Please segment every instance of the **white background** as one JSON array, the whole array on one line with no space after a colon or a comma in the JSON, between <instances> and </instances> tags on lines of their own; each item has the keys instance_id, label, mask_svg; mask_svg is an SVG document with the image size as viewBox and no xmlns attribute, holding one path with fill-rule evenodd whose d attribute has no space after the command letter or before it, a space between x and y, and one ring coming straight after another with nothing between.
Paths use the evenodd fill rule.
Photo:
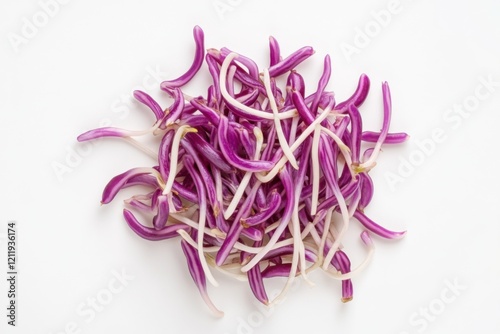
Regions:
<instances>
[{"instance_id":1,"label":"white background","mask_svg":"<svg viewBox=\"0 0 500 334\"><path fill-rule=\"evenodd\" d=\"M44 23L41 5L36 1L3 1L0 6L0 133L1 153L0 194L1 278L6 274L6 225L11 219L18 223L18 327L6 326L7 280L0 279L0 328L2 333L270 333L296 331L312 333L500 333L500 243L498 155L498 126L500 119L500 2L493 0L457 1L403 0L382 28L373 14L389 8L390 0L341 2L224 0L218 1L73 1L59 5L58 11ZM329 87L341 101L350 95L363 71L372 79L372 91L362 109L365 129L379 130L382 114L380 82L390 82L394 110L391 131L407 131L412 139L403 145L385 148L373 173L376 190L374 200L365 212L385 227L409 232L402 241L390 242L374 237L376 252L372 264L354 280L355 298L349 304L340 303L340 284L318 271L312 275L315 287L300 283L279 306L268 312L258 307L247 285L216 274L222 286L209 289L215 303L227 313L223 319L213 318L198 295L187 270L178 239L152 243L139 238L123 223L121 200L134 192L121 193L111 205L99 206L102 188L111 177L137 165L151 166L153 162L123 142L110 140L93 146L77 145L76 136L106 120L121 128L144 129L152 120L146 109L129 99L132 90L141 86L163 104L168 103L155 81L177 77L190 65L194 49L191 29L197 24L204 28L206 47L227 47L256 59L261 66L267 66L268 35L277 37L284 56L305 45L314 46L316 55L300 68L310 87L315 87L325 54L332 55L333 73ZM115 273L123 270L132 278L95 317L76 311L99 294L103 295ZM353 262L360 262L364 255L356 236L360 229L354 223L346 247L353 247ZM23 36L23 26L35 16L41 26L16 47L11 42L14 35ZM204 94L208 76L204 73L185 89L193 95ZM487 98L480 100L474 97L483 77L496 82ZM436 128L442 130L444 141L430 145L425 155L416 143L428 142ZM447 289L447 282L460 285L452 303L443 303L441 293ZM389 171L394 176L411 157L414 163L394 185L387 181ZM452 108L479 101L466 116L458 116ZM359 52L348 57L340 47L349 44ZM371 29L369 41L359 41L360 30ZM271 292L280 287L279 280L268 284ZM65 173L55 172L54 166L66 165ZM421 314L431 306L428 319ZM79 159L70 152L80 149Z\"/></svg>"}]
</instances>

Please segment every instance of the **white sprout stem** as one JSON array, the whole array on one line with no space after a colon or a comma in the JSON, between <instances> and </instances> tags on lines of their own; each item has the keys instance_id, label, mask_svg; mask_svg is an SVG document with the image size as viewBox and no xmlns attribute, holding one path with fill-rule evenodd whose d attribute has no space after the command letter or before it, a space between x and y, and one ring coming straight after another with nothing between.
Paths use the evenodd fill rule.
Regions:
<instances>
[{"instance_id":1,"label":"white sprout stem","mask_svg":"<svg viewBox=\"0 0 500 334\"><path fill-rule=\"evenodd\" d=\"M301 239L305 239L306 238L308 234L310 234L312 229L315 229L315 225L310 222L307 224L306 224L302 232L301 233Z\"/></svg>"},{"instance_id":2,"label":"white sprout stem","mask_svg":"<svg viewBox=\"0 0 500 334\"><path fill-rule=\"evenodd\" d=\"M269 99L268 98L264 98L264 99L262 103L261 107L264 111L267 107L269 102Z\"/></svg>"},{"instance_id":3,"label":"white sprout stem","mask_svg":"<svg viewBox=\"0 0 500 334\"><path fill-rule=\"evenodd\" d=\"M237 269L238 272L241 273L240 268L241 268L241 264L238 262L232 262L233 260L228 259L229 263L219 266L217 267L222 268L229 271L229 270L236 269ZM234 255L236 255L236 257L233 256L233 258L239 260L240 254L236 253L231 254ZM208 263L211 264L211 262Z\"/></svg>"},{"instance_id":4,"label":"white sprout stem","mask_svg":"<svg viewBox=\"0 0 500 334\"><path fill-rule=\"evenodd\" d=\"M239 281L246 282L248 281L248 276L243 274L234 273L218 266L213 266L217 269L216 270L226 275Z\"/></svg>"},{"instance_id":5,"label":"white sprout stem","mask_svg":"<svg viewBox=\"0 0 500 334\"><path fill-rule=\"evenodd\" d=\"M204 237L206 218L206 208L207 210L206 200L200 200L199 220L198 233L197 235L198 251L202 269L203 269L208 280L213 285L217 287L219 285L213 276L208 266L206 259L204 255L203 247Z\"/></svg>"},{"instance_id":6,"label":"white sprout stem","mask_svg":"<svg viewBox=\"0 0 500 334\"><path fill-rule=\"evenodd\" d=\"M348 213L349 213L349 217L352 217L355 211L357 210L359 202L361 198L361 194L360 191L357 191L353 196L349 204L349 208Z\"/></svg>"},{"instance_id":7,"label":"white sprout stem","mask_svg":"<svg viewBox=\"0 0 500 334\"><path fill-rule=\"evenodd\" d=\"M314 225L315 224L310 223L308 224L314 226L308 231L317 247L319 247L319 246L321 242L321 238L318 233ZM320 262L322 258L320 258L319 252L321 251L320 247L318 250L317 248L317 259L316 261L311 267L307 268L307 272L310 272L314 270L320 266L321 262ZM310 246L314 249L314 244Z\"/></svg>"},{"instance_id":8,"label":"white sprout stem","mask_svg":"<svg viewBox=\"0 0 500 334\"><path fill-rule=\"evenodd\" d=\"M336 114L332 114L328 116L327 119L331 124L332 122L332 124L336 122L337 118L337 115Z\"/></svg>"},{"instance_id":9,"label":"white sprout stem","mask_svg":"<svg viewBox=\"0 0 500 334\"><path fill-rule=\"evenodd\" d=\"M290 229L292 233L293 243L293 249L291 267L289 275L286 283L281 292L269 305L275 305L281 301L285 296L295 278L298 266L300 260L300 269L302 277L311 285L315 285L308 279L306 271L305 248L300 230L299 212L298 205L300 198L300 192L296 188L294 199L294 208L292 214L291 223L292 227Z\"/></svg>"},{"instance_id":10,"label":"white sprout stem","mask_svg":"<svg viewBox=\"0 0 500 334\"><path fill-rule=\"evenodd\" d=\"M233 52L226 56L221 66L219 78L220 83L220 87L221 93L224 98L228 102L247 113L254 116L262 118L271 120L274 118L273 114L252 108L243 104L228 93L226 85L228 70L230 64L232 60L238 57L237 53ZM290 118L296 116L297 112L295 109L289 111L280 113L279 119L285 119Z\"/></svg>"},{"instance_id":11,"label":"white sprout stem","mask_svg":"<svg viewBox=\"0 0 500 334\"><path fill-rule=\"evenodd\" d=\"M249 246L237 241L233 247L237 250L253 254L256 254L263 250L263 246L259 247L255 247ZM175 213L171 213L170 215L177 220L195 229L198 229L198 224L192 220L179 214ZM293 239L289 238L276 243L272 250L293 244ZM198 244L183 230L176 231L188 242L190 237L192 241L191 245L197 249L198 249ZM203 248L208 252L216 252L221 248L218 246ZM216 238L218 235L207 229L206 234Z\"/></svg>"},{"instance_id":12,"label":"white sprout stem","mask_svg":"<svg viewBox=\"0 0 500 334\"><path fill-rule=\"evenodd\" d=\"M281 233L274 233L273 236L264 247L260 247L259 251L255 255L250 262L241 268L242 272L247 272L252 268L270 251L284 246L293 244L293 239L291 238L278 242L276 242L279 237Z\"/></svg>"},{"instance_id":13,"label":"white sprout stem","mask_svg":"<svg viewBox=\"0 0 500 334\"><path fill-rule=\"evenodd\" d=\"M194 132L198 131L194 128L192 128L188 125L183 125L178 128L174 136L172 144L170 160L170 168L168 177L166 182L165 187L162 193L164 195L170 192L174 182L177 172L177 168L176 170L178 159L180 142L185 133L190 132Z\"/></svg>"},{"instance_id":14,"label":"white sprout stem","mask_svg":"<svg viewBox=\"0 0 500 334\"><path fill-rule=\"evenodd\" d=\"M329 122L333 124L334 123L337 121L337 118L341 118L350 117L348 114L338 113L333 113L331 114L330 114L328 118L327 118Z\"/></svg>"},{"instance_id":15,"label":"white sprout stem","mask_svg":"<svg viewBox=\"0 0 500 334\"><path fill-rule=\"evenodd\" d=\"M236 192L233 197L230 203L224 212L224 217L226 220L229 219L234 212L236 208L236 207L243 195L248 184L253 173L254 172L246 172L241 181L238 187Z\"/></svg>"},{"instance_id":16,"label":"white sprout stem","mask_svg":"<svg viewBox=\"0 0 500 334\"><path fill-rule=\"evenodd\" d=\"M186 94L186 93L181 91L181 93L183 97L184 101L189 103L190 101L194 99L194 97L190 95Z\"/></svg>"},{"instance_id":17,"label":"white sprout stem","mask_svg":"<svg viewBox=\"0 0 500 334\"><path fill-rule=\"evenodd\" d=\"M193 228L197 229L197 223L191 219L198 212L199 208L200 207L196 204L190 207L185 211L184 211L182 215L176 212L171 212L169 215L169 219L173 218L174 219L181 223L183 223ZM177 231L179 234L186 231L180 230ZM193 247L197 247L196 243L194 243Z\"/></svg>"},{"instance_id":18,"label":"white sprout stem","mask_svg":"<svg viewBox=\"0 0 500 334\"><path fill-rule=\"evenodd\" d=\"M321 237L320 237L316 228L313 223L308 223L314 227L315 228L312 228L308 229L308 234L310 234L312 239L316 245L317 246L319 246L321 242ZM319 258L319 253L318 256Z\"/></svg>"},{"instance_id":19,"label":"white sprout stem","mask_svg":"<svg viewBox=\"0 0 500 334\"><path fill-rule=\"evenodd\" d=\"M222 182L222 178L220 170L216 169L215 175L215 179L216 197L219 204L220 202L220 205L223 205L223 197Z\"/></svg>"},{"instance_id":20,"label":"white sprout stem","mask_svg":"<svg viewBox=\"0 0 500 334\"><path fill-rule=\"evenodd\" d=\"M349 148L334 132L327 128L322 126L321 129L326 134L332 138L337 144L342 152L346 160L352 163L352 160L349 154L350 153L350 149Z\"/></svg>"},{"instance_id":21,"label":"white sprout stem","mask_svg":"<svg viewBox=\"0 0 500 334\"><path fill-rule=\"evenodd\" d=\"M281 221L281 219L277 221L276 222L269 225L265 228L264 233L267 234L272 231L276 229L279 225Z\"/></svg>"},{"instance_id":22,"label":"white sprout stem","mask_svg":"<svg viewBox=\"0 0 500 334\"><path fill-rule=\"evenodd\" d=\"M133 200L138 200L142 201L147 200L151 200L152 196L155 193L153 192L152 192L148 194L141 194L133 195L133 196L129 198L124 200L125 203L129 203Z\"/></svg>"},{"instance_id":23,"label":"white sprout stem","mask_svg":"<svg viewBox=\"0 0 500 334\"><path fill-rule=\"evenodd\" d=\"M291 151L294 152L309 136L314 130L315 126L323 121L328 115L332 109L333 103L330 103L323 111L301 134L297 139L290 147ZM288 160L284 154L273 168L265 176L261 173L255 173L256 177L263 183L267 183L275 177L281 168L285 165Z\"/></svg>"},{"instance_id":24,"label":"white sprout stem","mask_svg":"<svg viewBox=\"0 0 500 334\"><path fill-rule=\"evenodd\" d=\"M156 129L151 133L155 136L162 135L162 136L171 129L179 127L180 121L179 124L175 123L167 125L165 129L159 128Z\"/></svg>"},{"instance_id":25,"label":"white sprout stem","mask_svg":"<svg viewBox=\"0 0 500 334\"><path fill-rule=\"evenodd\" d=\"M294 247L293 252L290 272L286 283L279 295L273 300L269 303L269 306L273 306L277 304L281 301L282 301L289 289L296 275L299 259L299 251L296 247L296 245L295 236L293 237L294 241Z\"/></svg>"},{"instance_id":26,"label":"white sprout stem","mask_svg":"<svg viewBox=\"0 0 500 334\"><path fill-rule=\"evenodd\" d=\"M205 290L201 290L200 288L200 293L203 299L209 308L213 313L215 316L220 318L224 316L224 312L219 310L213 303L212 301Z\"/></svg>"},{"instance_id":27,"label":"white sprout stem","mask_svg":"<svg viewBox=\"0 0 500 334\"><path fill-rule=\"evenodd\" d=\"M334 278L339 280L343 280L350 279L356 276L357 274L365 269L371 261L373 257L374 251L375 249L373 244L370 239L369 242L364 244L367 246L368 250L367 256L365 258L362 263L361 263L353 270L347 273L343 274L329 270L325 271L329 274L328 275Z\"/></svg>"},{"instance_id":28,"label":"white sprout stem","mask_svg":"<svg viewBox=\"0 0 500 334\"><path fill-rule=\"evenodd\" d=\"M291 222L293 227L292 231L293 235L294 243L294 248L298 248L298 258L299 256L301 274L306 281L311 285L315 284L309 280L306 271L305 247L303 241L300 229L299 209L299 204L301 192L299 189L296 189L295 194L295 201L294 210L292 213L292 218Z\"/></svg>"},{"instance_id":29,"label":"white sprout stem","mask_svg":"<svg viewBox=\"0 0 500 334\"><path fill-rule=\"evenodd\" d=\"M221 239L225 239L227 237L227 233L224 232L219 229L219 228L216 227L209 230L215 237Z\"/></svg>"},{"instance_id":30,"label":"white sprout stem","mask_svg":"<svg viewBox=\"0 0 500 334\"><path fill-rule=\"evenodd\" d=\"M193 247L196 249L198 249L198 245L196 241L191 238L191 236L184 230L181 229L177 230L177 232L180 236L182 238L187 242ZM213 246L211 247L207 247L203 248L203 250L206 254L207 253L217 252L220 248L219 246Z\"/></svg>"},{"instance_id":31,"label":"white sprout stem","mask_svg":"<svg viewBox=\"0 0 500 334\"><path fill-rule=\"evenodd\" d=\"M132 137L145 135L151 133L155 133L158 129L161 123L161 121L157 121L151 128L144 130L137 131L131 130L127 130L128 136L124 137L119 137L131 144L151 157L156 160L157 160L158 156L157 153L148 148L136 140L132 138Z\"/></svg>"},{"instance_id":32,"label":"white sprout stem","mask_svg":"<svg viewBox=\"0 0 500 334\"><path fill-rule=\"evenodd\" d=\"M339 234L338 230L336 229L335 225L331 224L330 224L328 233L332 236L332 240L336 240L338 238ZM340 249L344 248L344 247L341 241L338 247ZM329 239L329 244L333 244L332 243Z\"/></svg>"},{"instance_id":33,"label":"white sprout stem","mask_svg":"<svg viewBox=\"0 0 500 334\"><path fill-rule=\"evenodd\" d=\"M228 70L228 73L227 78L228 82L234 82L234 77L236 70L236 66L232 65L231 65ZM234 95L234 85L233 85L228 88L229 89L228 92L232 95Z\"/></svg>"},{"instance_id":34,"label":"white sprout stem","mask_svg":"<svg viewBox=\"0 0 500 334\"><path fill-rule=\"evenodd\" d=\"M172 192L171 192L166 195L167 197L167 199L169 207L169 214L173 212L177 212L175 210L175 205L174 207Z\"/></svg>"},{"instance_id":35,"label":"white sprout stem","mask_svg":"<svg viewBox=\"0 0 500 334\"><path fill-rule=\"evenodd\" d=\"M264 250L265 246L257 247L253 247L237 242L234 247L235 248L248 253L257 254L263 250ZM291 238L287 238L289 239L286 239L276 243L270 250L272 250L293 244L293 239ZM250 267L248 270L251 269ZM243 267L242 270L243 272Z\"/></svg>"},{"instance_id":36,"label":"white sprout stem","mask_svg":"<svg viewBox=\"0 0 500 334\"><path fill-rule=\"evenodd\" d=\"M246 172L241 181L229 205L224 212L224 218L227 220L234 212L246 189L249 182L251 178L254 173L252 172ZM262 132L258 127L254 127L254 134L256 138L256 147L254 155L254 160L259 160L263 142L263 136Z\"/></svg>"},{"instance_id":37,"label":"white sprout stem","mask_svg":"<svg viewBox=\"0 0 500 334\"><path fill-rule=\"evenodd\" d=\"M286 227L287 226L281 226L282 222L281 223L271 237L268 242L263 248L263 249L256 254L251 260L250 262L243 267L242 266L242 271L245 272L249 271L252 268L271 250L275 248L279 238L282 233Z\"/></svg>"},{"instance_id":38,"label":"white sprout stem","mask_svg":"<svg viewBox=\"0 0 500 334\"><path fill-rule=\"evenodd\" d=\"M239 263L235 263L230 265L227 265L217 266L214 259L210 256L208 256L207 260L209 264L213 267L218 271L226 275L239 281L246 282L248 281L248 276L244 274L243 273L242 275L240 270L241 266ZM233 264L238 271L239 272L234 272L229 269L233 269Z\"/></svg>"},{"instance_id":39,"label":"white sprout stem","mask_svg":"<svg viewBox=\"0 0 500 334\"><path fill-rule=\"evenodd\" d=\"M313 251L316 254L317 258L316 262L314 263L314 267L319 267L320 265L320 261L322 261L322 257L321 259L319 253L321 251L320 247L321 243L321 239L322 239L317 230L316 225L310 222L305 227L302 233L303 241L304 239L304 244L305 246L309 244L310 248L313 248L309 250ZM307 235L308 235L312 236L306 240ZM308 272L310 271L308 267Z\"/></svg>"},{"instance_id":40,"label":"white sprout stem","mask_svg":"<svg viewBox=\"0 0 500 334\"><path fill-rule=\"evenodd\" d=\"M288 160L294 169L298 170L298 164L293 154L290 149L290 147L285 137L281 126L281 122L279 118L279 114L275 99L272 92L270 80L269 72L266 67L263 71L264 77L263 75L263 80L264 84L268 97L271 108L273 112L274 118L274 122L276 131L278 138L279 143L282 149L285 156L287 156Z\"/></svg>"},{"instance_id":41,"label":"white sprout stem","mask_svg":"<svg viewBox=\"0 0 500 334\"><path fill-rule=\"evenodd\" d=\"M298 211L295 219L292 218L292 222L295 230L294 235L294 241L296 235L298 250L299 248L298 254L301 274L306 282L311 286L315 285L309 278L307 274L307 267L305 253L305 246L303 240L302 235L300 232L300 221L298 215Z\"/></svg>"},{"instance_id":42,"label":"white sprout stem","mask_svg":"<svg viewBox=\"0 0 500 334\"><path fill-rule=\"evenodd\" d=\"M186 225L195 229L198 229L198 223L197 223L193 220L192 219L180 214L176 212L172 212L171 211L169 219L171 217ZM215 237L215 235L209 235L211 234L207 232L208 235ZM195 247L198 248L198 246Z\"/></svg>"},{"instance_id":43,"label":"white sprout stem","mask_svg":"<svg viewBox=\"0 0 500 334\"><path fill-rule=\"evenodd\" d=\"M123 137L124 140L140 150L152 158L156 160L158 159L158 157L157 153L152 150L141 143L135 139L130 137Z\"/></svg>"},{"instance_id":44,"label":"white sprout stem","mask_svg":"<svg viewBox=\"0 0 500 334\"><path fill-rule=\"evenodd\" d=\"M177 167L177 172L181 171L184 167L184 163L185 162L182 161L178 162ZM184 179L185 177L183 177L179 179L185 180Z\"/></svg>"},{"instance_id":45,"label":"white sprout stem","mask_svg":"<svg viewBox=\"0 0 500 334\"><path fill-rule=\"evenodd\" d=\"M363 170L364 169L370 169L374 167L376 163L376 160L380 152L383 142L378 140L371 154L369 159L361 164L360 165L357 169Z\"/></svg>"},{"instance_id":46,"label":"white sprout stem","mask_svg":"<svg viewBox=\"0 0 500 334\"><path fill-rule=\"evenodd\" d=\"M352 178L353 176L354 179L355 175L351 167L352 163L352 159L350 155L350 151L349 147L342 142L342 141L335 133L328 129L322 126L321 130L335 141L339 147L345 160L347 165L349 168Z\"/></svg>"},{"instance_id":47,"label":"white sprout stem","mask_svg":"<svg viewBox=\"0 0 500 334\"><path fill-rule=\"evenodd\" d=\"M151 128L144 130L137 130L139 131L131 130L126 130L126 133L129 135L125 137L121 137L121 138L125 138L135 136L140 136L145 135L150 133L154 133L159 127L161 123L161 121L156 121Z\"/></svg>"},{"instance_id":48,"label":"white sprout stem","mask_svg":"<svg viewBox=\"0 0 500 334\"><path fill-rule=\"evenodd\" d=\"M321 242L320 240L318 259L320 259L319 263L323 264L324 255L324 251L329 230L333 213L334 208L332 208L327 211L325 218L325 221L323 229L323 233L321 237Z\"/></svg>"},{"instance_id":49,"label":"white sprout stem","mask_svg":"<svg viewBox=\"0 0 500 334\"><path fill-rule=\"evenodd\" d=\"M319 181L320 177L319 156L319 142L320 136L321 126L319 124L315 126L312 144L311 154L312 166L312 188L311 207L311 211L310 213L312 217L316 214L317 210L319 195Z\"/></svg>"},{"instance_id":50,"label":"white sprout stem","mask_svg":"<svg viewBox=\"0 0 500 334\"><path fill-rule=\"evenodd\" d=\"M327 270L328 266L332 259L340 244L342 238L346 232L349 226L350 217L349 216L348 210L346 205L345 200L337 185L333 190L335 196L336 196L343 220L343 224L338 236L335 240L326 257L323 264L323 270Z\"/></svg>"},{"instance_id":51,"label":"white sprout stem","mask_svg":"<svg viewBox=\"0 0 500 334\"><path fill-rule=\"evenodd\" d=\"M297 129L298 127L299 121L299 117L294 117L292 120L290 132L291 133L290 138L290 145L291 145L295 142Z\"/></svg>"},{"instance_id":52,"label":"white sprout stem","mask_svg":"<svg viewBox=\"0 0 500 334\"><path fill-rule=\"evenodd\" d=\"M197 213L198 208L199 208L198 204L192 204L192 205L188 207L188 208L184 213L183 217L189 219L188 217L192 217L195 213Z\"/></svg>"}]
</instances>

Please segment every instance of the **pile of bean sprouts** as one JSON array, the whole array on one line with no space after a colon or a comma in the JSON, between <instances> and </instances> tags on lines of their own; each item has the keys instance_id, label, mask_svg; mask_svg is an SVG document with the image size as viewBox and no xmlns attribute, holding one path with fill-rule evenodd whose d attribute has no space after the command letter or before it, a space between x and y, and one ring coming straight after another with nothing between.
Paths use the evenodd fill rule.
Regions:
<instances>
[{"instance_id":1,"label":"pile of bean sprouts","mask_svg":"<svg viewBox=\"0 0 500 334\"><path fill-rule=\"evenodd\" d=\"M160 87L173 101L166 109L144 91L134 91L134 97L151 110L154 121L152 127L144 131L132 131L111 127L95 129L79 135L78 140L83 141L104 137L120 137L142 149L158 162L153 166L133 168L111 179L104 189L101 203L106 204L112 201L121 189L136 186L144 192L125 200L124 218L134 232L147 240L161 240L178 237L191 275L204 300L215 315L222 316L207 294L207 279L214 287L219 285L211 271L217 270L237 279L247 281L255 297L264 304L271 305L282 299L297 275L308 281L310 271L321 269L334 278L342 281L342 302L350 301L353 296L352 277L369 263L374 250L371 235L392 239L401 238L405 232L392 232L380 226L364 214L373 196L373 184L369 173L374 166L383 145L402 143L409 137L404 133L389 133L391 114L391 98L388 83L382 83L383 119L380 131L363 131L359 108L367 96L370 84L368 77L363 74L352 96L338 104L333 93L326 90L331 74L331 63L328 54L324 59L323 70L312 92L307 93L303 78L295 68L315 53L312 47L304 47L283 58L278 42L272 36L269 41L269 66L261 69L249 58L225 48L205 50L203 30L196 25L193 32L196 48L194 60L190 68L179 78L161 83ZM363 228L360 238L367 251L366 259L353 268L341 243L351 223L359 223ZM202 68L205 63L212 80L203 96L190 96L181 90ZM287 277L281 294L271 302L267 296L264 281L274 277ZM134 139L140 136L158 137L158 147L155 152ZM286 80L286 87L278 87L278 79L282 75Z\"/></svg>"}]
</instances>

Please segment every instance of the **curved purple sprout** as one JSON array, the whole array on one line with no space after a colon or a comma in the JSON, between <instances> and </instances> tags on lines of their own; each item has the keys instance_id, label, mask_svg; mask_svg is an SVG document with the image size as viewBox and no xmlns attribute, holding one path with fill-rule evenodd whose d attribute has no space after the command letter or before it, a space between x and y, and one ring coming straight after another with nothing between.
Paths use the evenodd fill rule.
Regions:
<instances>
[{"instance_id":1,"label":"curved purple sprout","mask_svg":"<svg viewBox=\"0 0 500 334\"><path fill-rule=\"evenodd\" d=\"M151 110L155 115L157 120L158 120L162 119L164 115L164 111L163 110L157 102L150 96L146 93L139 90L135 90L133 93L134 98L145 105L151 109Z\"/></svg>"},{"instance_id":2,"label":"curved purple sprout","mask_svg":"<svg viewBox=\"0 0 500 334\"><path fill-rule=\"evenodd\" d=\"M239 157L235 152L233 148L234 145L229 142L227 136L228 136L229 120L225 117L221 117L218 129L218 137L219 143L222 153L228 162L232 164L235 167L240 169L244 171L257 172L269 171L274 165L271 161L266 161L246 160Z\"/></svg>"},{"instance_id":3,"label":"curved purple sprout","mask_svg":"<svg viewBox=\"0 0 500 334\"><path fill-rule=\"evenodd\" d=\"M281 59L280 53L280 49L279 44L275 38L271 36L269 37L270 61L270 66L276 65Z\"/></svg>"},{"instance_id":4,"label":"curved purple sprout","mask_svg":"<svg viewBox=\"0 0 500 334\"><path fill-rule=\"evenodd\" d=\"M279 62L269 68L269 73L271 77L275 77L283 74L293 69L298 65L308 58L314 54L314 51L312 47L306 46L296 51L286 58Z\"/></svg>"},{"instance_id":5,"label":"curved purple sprout","mask_svg":"<svg viewBox=\"0 0 500 334\"><path fill-rule=\"evenodd\" d=\"M317 114L318 106L319 106L322 95L329 81L331 74L331 60L329 55L326 55L324 61L324 69L318 84L317 90L315 94L314 99L310 108L313 114L315 115Z\"/></svg>"},{"instance_id":6,"label":"curved purple sprout","mask_svg":"<svg viewBox=\"0 0 500 334\"><path fill-rule=\"evenodd\" d=\"M353 217L357 219L364 227L375 234L387 239L399 239L403 237L406 233L406 231L398 232L391 231L382 227L366 216L362 211L356 210L354 213Z\"/></svg>"},{"instance_id":7,"label":"curved purple sprout","mask_svg":"<svg viewBox=\"0 0 500 334\"><path fill-rule=\"evenodd\" d=\"M350 134L351 146L350 145L353 163L359 163L361 146L361 137L362 121L360 112L354 104L350 104L347 111L350 117L351 121L351 132Z\"/></svg>"},{"instance_id":8,"label":"curved purple sprout","mask_svg":"<svg viewBox=\"0 0 500 334\"><path fill-rule=\"evenodd\" d=\"M244 218L240 219L240 223L243 227L247 227L254 226L264 223L274 215L279 208L281 203L281 196L275 188L269 195L268 203L269 203L267 207L262 210L254 215Z\"/></svg>"},{"instance_id":9,"label":"curved purple sprout","mask_svg":"<svg viewBox=\"0 0 500 334\"><path fill-rule=\"evenodd\" d=\"M159 170L161 175L164 180L167 180L168 176L170 172L170 156L169 156L173 139L175 132L172 130L166 132L161 141L158 154Z\"/></svg>"},{"instance_id":10,"label":"curved purple sprout","mask_svg":"<svg viewBox=\"0 0 500 334\"><path fill-rule=\"evenodd\" d=\"M153 221L153 225L156 230L160 230L165 227L167 223L169 215L169 206L168 199L166 195L162 195L157 197L157 213L153 218L152 223Z\"/></svg>"},{"instance_id":11,"label":"curved purple sprout","mask_svg":"<svg viewBox=\"0 0 500 334\"><path fill-rule=\"evenodd\" d=\"M146 168L134 168L125 172L114 177L110 180L106 186L103 191L101 202L103 204L107 204L112 201L118 192L126 185L129 180L137 176L152 173Z\"/></svg>"},{"instance_id":12,"label":"curved purple sprout","mask_svg":"<svg viewBox=\"0 0 500 334\"><path fill-rule=\"evenodd\" d=\"M153 241L157 241L172 238L178 236L177 230L181 229L185 230L189 229L189 226L182 224L177 224L165 226L161 230L157 230L154 228L147 227L141 224L136 218L130 210L124 209L123 214L126 221L129 226L136 234L145 239Z\"/></svg>"},{"instance_id":13,"label":"curved purple sprout","mask_svg":"<svg viewBox=\"0 0 500 334\"><path fill-rule=\"evenodd\" d=\"M184 99L184 97L181 90L177 87L173 89L173 96L174 100L173 104L169 107L168 112L165 116L160 127L164 128L170 124L173 124L179 117L184 110L185 106Z\"/></svg>"},{"instance_id":14,"label":"curved purple sprout","mask_svg":"<svg viewBox=\"0 0 500 334\"><path fill-rule=\"evenodd\" d=\"M224 157L221 152L215 149L211 144L207 142L197 133L188 133L185 138L189 141L199 154L200 154L212 164L225 173L229 173L234 172L234 168L225 161Z\"/></svg>"},{"instance_id":15,"label":"curved purple sprout","mask_svg":"<svg viewBox=\"0 0 500 334\"><path fill-rule=\"evenodd\" d=\"M193 30L193 34L196 46L195 56L192 64L188 71L176 79L162 82L160 86L169 88L176 87L181 87L191 80L199 70L203 64L204 52L205 52L204 45L204 35L203 31L199 26L195 26Z\"/></svg>"},{"instance_id":16,"label":"curved purple sprout","mask_svg":"<svg viewBox=\"0 0 500 334\"><path fill-rule=\"evenodd\" d=\"M102 128L94 129L86 132L78 136L77 139L80 142L97 139L99 138L106 137L126 137L130 136L130 131L114 127L104 127Z\"/></svg>"},{"instance_id":17,"label":"curved purple sprout","mask_svg":"<svg viewBox=\"0 0 500 334\"><path fill-rule=\"evenodd\" d=\"M373 182L369 174L365 173L360 173L359 175L360 181L361 193L361 197L358 206L359 209L362 210L370 203L373 196L374 190Z\"/></svg>"},{"instance_id":18,"label":"curved purple sprout","mask_svg":"<svg viewBox=\"0 0 500 334\"><path fill-rule=\"evenodd\" d=\"M350 104L354 104L354 106L358 107L362 105L366 98L368 94L370 86L370 80L366 74L362 74L359 79L358 85L355 91L352 96L345 101L336 105L336 109L342 112L346 112Z\"/></svg>"},{"instance_id":19,"label":"curved purple sprout","mask_svg":"<svg viewBox=\"0 0 500 334\"><path fill-rule=\"evenodd\" d=\"M249 58L244 56L240 53L237 60L242 63L248 70L248 74L253 78L257 80L259 79L259 70L257 65L254 61ZM224 47L220 49L220 53L223 58L224 58L228 55L233 52L227 48L225 47Z\"/></svg>"},{"instance_id":20,"label":"curved purple sprout","mask_svg":"<svg viewBox=\"0 0 500 334\"><path fill-rule=\"evenodd\" d=\"M343 251L340 250L335 253L335 259L338 263L338 269L343 275L351 271L351 264L349 259ZM342 280L342 302L346 303L353 299L353 288L351 279Z\"/></svg>"},{"instance_id":21,"label":"curved purple sprout","mask_svg":"<svg viewBox=\"0 0 500 334\"><path fill-rule=\"evenodd\" d=\"M386 144L399 144L405 142L409 137L410 136L406 133L403 132L399 133L387 133L387 134L383 143ZM381 136L381 132L364 131L361 135L361 140L368 142L375 143L378 141L380 136Z\"/></svg>"},{"instance_id":22,"label":"curved purple sprout","mask_svg":"<svg viewBox=\"0 0 500 334\"><path fill-rule=\"evenodd\" d=\"M280 264L269 266L267 268L262 271L262 276L263 278L284 277L289 277L291 269L291 264L287 263L285 264Z\"/></svg>"}]
</instances>

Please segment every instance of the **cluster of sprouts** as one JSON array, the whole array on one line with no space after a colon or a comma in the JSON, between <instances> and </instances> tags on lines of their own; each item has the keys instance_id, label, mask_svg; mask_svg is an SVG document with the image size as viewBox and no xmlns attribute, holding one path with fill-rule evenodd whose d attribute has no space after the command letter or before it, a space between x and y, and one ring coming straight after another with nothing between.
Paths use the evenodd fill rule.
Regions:
<instances>
[{"instance_id":1,"label":"cluster of sprouts","mask_svg":"<svg viewBox=\"0 0 500 334\"><path fill-rule=\"evenodd\" d=\"M353 96L338 104L333 93L326 90L331 74L330 56L324 58L323 71L313 91L307 93L303 77L296 71L295 67L315 53L311 47L304 47L283 58L277 41L270 37L270 66L261 69L250 59L226 48L205 50L203 30L194 27L196 50L193 64L186 73L174 80L161 82L160 88L173 100L165 109L144 91L134 91L134 97L150 109L154 118L152 127L144 131L132 131L109 127L92 130L79 136L78 141L84 141L104 137L120 137L137 146L157 161L155 166L133 168L111 179L104 189L101 203L110 203L121 189L137 186L145 191L125 200L124 218L134 232L145 239L158 240L178 237L192 277L206 303L216 315L223 315L208 298L206 281L218 285L212 271L216 270L248 283L258 301L269 305L281 300L297 275L308 281L310 271L321 269L334 278L342 281L342 302L353 298L352 277L366 266L373 254L372 234L389 239L401 238L405 233L389 231L368 218L364 212L373 197L373 185L369 172L376 164L382 145L402 143L409 137L404 133L389 133L391 113L391 98L388 83L382 83L383 120L380 132L362 131L362 119L358 109L368 94L370 83L368 77L362 74ZM364 229L359 238L368 251L365 260L353 268L341 242L352 222L360 223ZM212 79L205 96L189 96L181 90L205 64ZM264 280L274 277L287 277L281 294L272 301L267 297ZM158 138L158 149L154 151L142 145L134 138L147 135ZM278 87L277 77L286 77L286 87Z\"/></svg>"}]
</instances>

